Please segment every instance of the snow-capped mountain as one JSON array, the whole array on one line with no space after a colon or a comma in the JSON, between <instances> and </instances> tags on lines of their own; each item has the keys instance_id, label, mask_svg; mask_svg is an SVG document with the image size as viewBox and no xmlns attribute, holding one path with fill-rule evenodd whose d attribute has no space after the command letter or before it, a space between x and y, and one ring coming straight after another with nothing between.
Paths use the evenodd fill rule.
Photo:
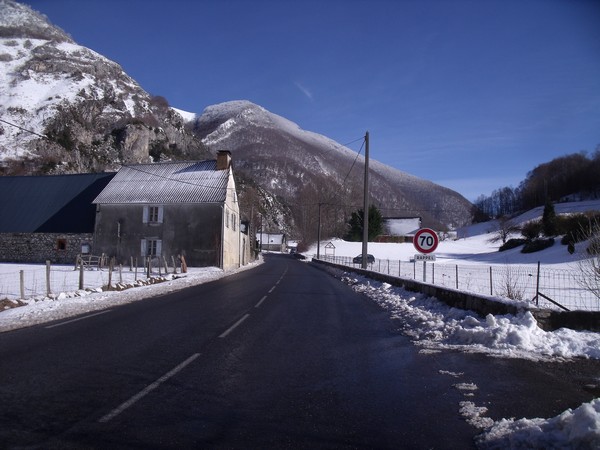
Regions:
<instances>
[{"instance_id":1,"label":"snow-capped mountain","mask_svg":"<svg viewBox=\"0 0 600 450\"><path fill-rule=\"evenodd\" d=\"M301 129L298 125L259 106L247 101L233 101L207 107L194 123L194 128L206 146L213 151L226 149L232 152L237 172L254 180L258 185L282 198L292 211L297 225L303 222L304 215L319 204L333 215L362 208L364 159L351 150L324 136ZM426 224L433 226L460 226L471 222L472 205L461 195L451 190L377 162L370 159L370 181L371 201L378 206L384 216L391 217L421 216ZM335 220L331 220L325 226L333 227L328 231L337 232ZM307 226L315 228L315 224L310 221ZM314 210L308 214L314 218Z\"/></svg>"},{"instance_id":2,"label":"snow-capped mountain","mask_svg":"<svg viewBox=\"0 0 600 450\"><path fill-rule=\"evenodd\" d=\"M6 173L10 173L27 161L28 171L38 172L63 173L117 168L119 163L144 162L172 156L206 156L204 149L184 128L184 118L168 107L165 99L150 96L114 62L87 48L77 44L62 30L52 25L47 18L28 7L10 0L0 0L0 130L0 160Z\"/></svg>"},{"instance_id":3,"label":"snow-capped mountain","mask_svg":"<svg viewBox=\"0 0 600 450\"><path fill-rule=\"evenodd\" d=\"M364 159L351 150L324 136L303 130L296 124L247 101L234 101L207 107L201 115L173 109L164 98L151 96L116 63L73 41L67 33L51 24L46 17L12 0L0 0L0 174L28 174L94 172L117 169L120 164L175 159L211 159L217 150L231 150L245 216L273 231L278 230L309 241L316 236L319 217L323 236L343 235L348 214L362 207ZM472 205L458 193L371 160L370 165L371 200L387 217L422 216L424 224L438 227L463 225L470 222Z\"/></svg>"}]
</instances>

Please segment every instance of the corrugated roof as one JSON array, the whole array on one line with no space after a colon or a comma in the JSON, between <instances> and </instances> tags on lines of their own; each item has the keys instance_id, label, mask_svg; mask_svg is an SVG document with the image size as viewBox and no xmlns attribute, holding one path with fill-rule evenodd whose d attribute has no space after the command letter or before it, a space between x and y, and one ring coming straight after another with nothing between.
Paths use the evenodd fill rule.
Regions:
<instances>
[{"instance_id":1,"label":"corrugated roof","mask_svg":"<svg viewBox=\"0 0 600 450\"><path fill-rule=\"evenodd\" d=\"M208 160L196 162L177 162L131 165L122 167L104 190L95 198L94 203L101 204L128 204L132 203L147 204L192 203L214 203L226 201L229 170L216 170L216 160Z\"/></svg>"},{"instance_id":2,"label":"corrugated roof","mask_svg":"<svg viewBox=\"0 0 600 450\"><path fill-rule=\"evenodd\" d=\"M95 209L92 201L104 188L115 174L111 173L102 173L98 174L85 174L69 175L0 177L0 232L7 233L31 233L35 232L60 233L90 233L94 231Z\"/></svg>"}]
</instances>

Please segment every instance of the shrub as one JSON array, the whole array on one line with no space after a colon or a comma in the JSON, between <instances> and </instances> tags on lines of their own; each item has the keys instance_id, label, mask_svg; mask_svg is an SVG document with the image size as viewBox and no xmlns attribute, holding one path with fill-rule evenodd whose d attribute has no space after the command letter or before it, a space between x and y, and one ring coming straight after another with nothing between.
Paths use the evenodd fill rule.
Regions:
<instances>
[{"instance_id":1,"label":"shrub","mask_svg":"<svg viewBox=\"0 0 600 450\"><path fill-rule=\"evenodd\" d=\"M501 246L500 245L499 251L504 251L518 247L526 243L527 241L526 239L516 238L512 238L514 239L509 239L506 243Z\"/></svg>"},{"instance_id":2,"label":"shrub","mask_svg":"<svg viewBox=\"0 0 600 450\"><path fill-rule=\"evenodd\" d=\"M522 226L521 233L527 240L533 240L537 239L542 231L543 225L542 227L542 222L538 220L539 221L532 221L528 222Z\"/></svg>"},{"instance_id":3,"label":"shrub","mask_svg":"<svg viewBox=\"0 0 600 450\"><path fill-rule=\"evenodd\" d=\"M526 243L520 253L532 253L540 251L553 246L555 241L553 237L548 239L536 239L526 242Z\"/></svg>"}]
</instances>

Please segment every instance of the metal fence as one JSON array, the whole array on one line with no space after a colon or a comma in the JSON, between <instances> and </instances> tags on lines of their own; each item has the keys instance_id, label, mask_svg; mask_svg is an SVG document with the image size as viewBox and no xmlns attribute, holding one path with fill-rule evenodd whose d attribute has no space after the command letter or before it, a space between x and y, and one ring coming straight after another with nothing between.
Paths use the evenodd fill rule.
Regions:
<instances>
[{"instance_id":1,"label":"metal fence","mask_svg":"<svg viewBox=\"0 0 600 450\"><path fill-rule=\"evenodd\" d=\"M579 270L548 268L540 264L534 265L476 265L468 264L462 265L446 264L429 261L409 261L376 259L373 263L368 265L369 270L397 277L415 280L464 291L516 300L528 301L541 308L569 310L600 311L600 279L595 279L594 283L584 282L583 276L590 276ZM352 257L345 257L321 255L319 259L341 265L360 268L361 264L354 263ZM590 285L596 285L597 289L590 289Z\"/></svg>"}]
</instances>

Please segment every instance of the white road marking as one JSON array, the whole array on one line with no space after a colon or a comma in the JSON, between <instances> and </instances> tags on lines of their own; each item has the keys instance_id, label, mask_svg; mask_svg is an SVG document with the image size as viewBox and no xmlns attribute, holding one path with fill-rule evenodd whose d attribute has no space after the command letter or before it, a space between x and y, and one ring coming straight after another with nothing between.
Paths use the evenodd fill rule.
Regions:
<instances>
[{"instance_id":1,"label":"white road marking","mask_svg":"<svg viewBox=\"0 0 600 450\"><path fill-rule=\"evenodd\" d=\"M61 326L75 322L86 319L103 314L110 312L112 310L107 310L103 311L81 317L67 321L52 325L46 326L45 328L49 329Z\"/></svg>"},{"instance_id":2,"label":"white road marking","mask_svg":"<svg viewBox=\"0 0 600 450\"><path fill-rule=\"evenodd\" d=\"M98 421L105 424L133 405L167 380L175 375L182 370L199 356L199 353L195 353L173 369L132 397L104 416Z\"/></svg>"},{"instance_id":3,"label":"white road marking","mask_svg":"<svg viewBox=\"0 0 600 450\"><path fill-rule=\"evenodd\" d=\"M250 316L250 314L246 314L239 320L227 330L219 336L219 338L223 338L230 334L233 330L237 327Z\"/></svg>"},{"instance_id":4,"label":"white road marking","mask_svg":"<svg viewBox=\"0 0 600 450\"><path fill-rule=\"evenodd\" d=\"M261 307L259 306L266 300L267 296L263 296L263 297L255 306L255 308Z\"/></svg>"}]
</instances>

